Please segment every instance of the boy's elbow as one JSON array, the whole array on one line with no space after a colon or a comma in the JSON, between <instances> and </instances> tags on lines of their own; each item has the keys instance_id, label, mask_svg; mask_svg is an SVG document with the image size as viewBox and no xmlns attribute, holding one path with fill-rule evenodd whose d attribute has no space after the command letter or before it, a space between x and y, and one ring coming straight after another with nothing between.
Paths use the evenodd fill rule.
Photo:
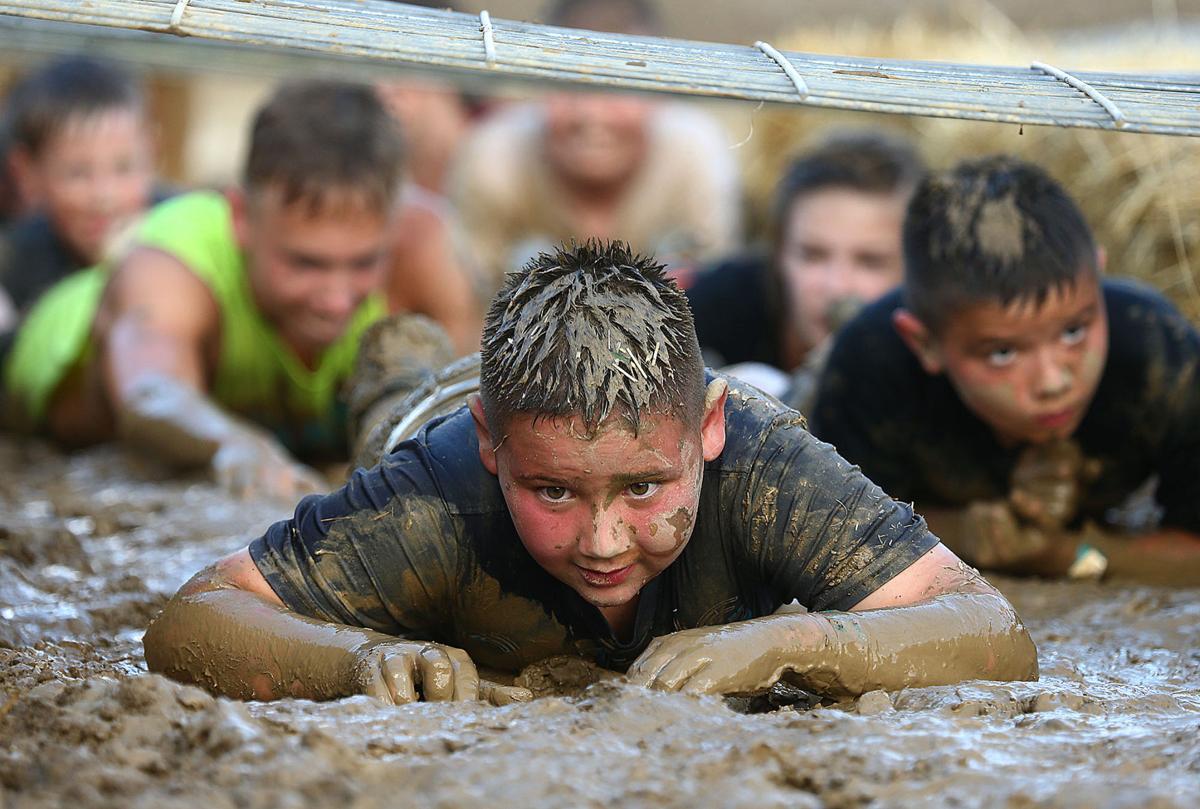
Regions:
<instances>
[{"instance_id":1,"label":"boy's elbow","mask_svg":"<svg viewBox=\"0 0 1200 809\"><path fill-rule=\"evenodd\" d=\"M143 637L144 656L150 671L177 677L180 668L181 656L186 656L200 638L206 618L200 614L209 612L194 602L204 594L228 590L253 590L242 581L245 562L250 560L246 551L240 551L216 562L203 569L182 585L159 614L152 620Z\"/></svg>"},{"instance_id":2,"label":"boy's elbow","mask_svg":"<svg viewBox=\"0 0 1200 809\"><path fill-rule=\"evenodd\" d=\"M991 602L994 615L991 632L994 639L990 644L993 653L988 656L987 665L992 671L985 675L991 679L1017 681L1036 681L1039 677L1039 666L1036 646L1022 620L1008 599L997 591L982 597Z\"/></svg>"}]
</instances>

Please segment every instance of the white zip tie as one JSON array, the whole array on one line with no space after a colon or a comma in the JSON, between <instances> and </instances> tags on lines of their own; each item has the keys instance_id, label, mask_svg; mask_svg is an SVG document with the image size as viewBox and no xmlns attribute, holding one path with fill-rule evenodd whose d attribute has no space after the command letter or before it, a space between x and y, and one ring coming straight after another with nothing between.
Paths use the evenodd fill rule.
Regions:
<instances>
[{"instance_id":1,"label":"white zip tie","mask_svg":"<svg viewBox=\"0 0 1200 809\"><path fill-rule=\"evenodd\" d=\"M1038 61L1031 62L1030 68L1047 74L1066 83L1083 94L1103 108L1109 115L1117 128L1125 127L1126 121L1124 114L1115 103L1089 84L1073 76L1058 68Z\"/></svg>"},{"instance_id":2,"label":"white zip tie","mask_svg":"<svg viewBox=\"0 0 1200 809\"><path fill-rule=\"evenodd\" d=\"M177 0L176 4L171 15L169 27L176 30L180 25L184 14L190 0Z\"/></svg>"},{"instance_id":3,"label":"white zip tie","mask_svg":"<svg viewBox=\"0 0 1200 809\"><path fill-rule=\"evenodd\" d=\"M804 80L789 60L781 53L768 43L763 41L757 41L754 46L769 57L779 65L794 85L799 95L800 100L805 99L810 92Z\"/></svg>"},{"instance_id":4,"label":"white zip tie","mask_svg":"<svg viewBox=\"0 0 1200 809\"><path fill-rule=\"evenodd\" d=\"M486 61L488 65L494 65L497 59L494 38L494 34L489 12L486 10L482 10L479 15Z\"/></svg>"}]
</instances>

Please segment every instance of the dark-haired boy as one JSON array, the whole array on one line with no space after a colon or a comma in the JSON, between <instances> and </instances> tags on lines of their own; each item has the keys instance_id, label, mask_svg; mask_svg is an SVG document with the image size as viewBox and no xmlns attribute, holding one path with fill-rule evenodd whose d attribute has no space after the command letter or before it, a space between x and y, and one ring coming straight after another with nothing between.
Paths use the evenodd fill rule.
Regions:
<instances>
[{"instance_id":1,"label":"dark-haired boy","mask_svg":"<svg viewBox=\"0 0 1200 809\"><path fill-rule=\"evenodd\" d=\"M908 506L891 500L829 447L814 440L796 413L704 370L685 298L662 268L622 247L594 245L541 255L507 280L485 319L479 395L448 416L437 418L334 494L302 500L292 520L278 523L246 549L221 560L184 586L144 636L150 668L240 698L326 698L364 692L397 702L487 697L497 702L528 695L478 682L475 663L506 672L560 653L587 657L654 688L711 693L749 693L767 688L781 677L818 692L843 695L976 678L1011 679L1036 677L1036 653L1025 630L1005 599L944 548ZM813 612L773 614L793 598Z\"/></svg>"},{"instance_id":2,"label":"dark-haired boy","mask_svg":"<svg viewBox=\"0 0 1200 809\"><path fill-rule=\"evenodd\" d=\"M904 234L905 286L867 309L840 333L822 381L813 429L895 497L914 501L939 537L973 564L1016 572L1097 577L1105 571L1196 584L1200 573L1200 335L1161 295L1128 281L1101 280L1103 258L1080 211L1065 191L1040 169L1014 159L994 158L966 164L923 182L909 207ZM1153 478L1161 527L1119 539L1111 532L1113 512Z\"/></svg>"},{"instance_id":3,"label":"dark-haired boy","mask_svg":"<svg viewBox=\"0 0 1200 809\"><path fill-rule=\"evenodd\" d=\"M902 279L901 230L906 205L925 169L913 145L902 138L873 131L834 132L814 148L793 160L778 183L770 216L769 250L734 256L699 275L687 293L694 314L698 339L712 365L761 364L795 376L787 393L788 378L780 375L778 394L807 414L830 335L860 307L899 285Z\"/></svg>"},{"instance_id":4,"label":"dark-haired boy","mask_svg":"<svg viewBox=\"0 0 1200 809\"><path fill-rule=\"evenodd\" d=\"M7 137L6 159L22 197L30 201L36 211L14 221L0 237L0 283L19 311L25 311L44 290L73 272L99 262L113 237L151 204L154 193L154 148L143 93L137 81L116 65L89 57L75 56L56 61L28 75L14 87L6 102L4 127Z\"/></svg>"},{"instance_id":5,"label":"dark-haired boy","mask_svg":"<svg viewBox=\"0 0 1200 809\"><path fill-rule=\"evenodd\" d=\"M345 457L345 414L335 398L353 366L362 330L384 313L378 290L385 270L389 224L402 168L402 147L391 120L369 87L329 82L304 82L283 86L256 115L241 189L187 194L156 207L138 229L133 250L118 261L74 275L47 292L23 323L4 370L7 401L13 420L75 445L121 437L171 461L208 468L234 491L292 497L322 485L314 474L291 458Z\"/></svg>"}]
</instances>

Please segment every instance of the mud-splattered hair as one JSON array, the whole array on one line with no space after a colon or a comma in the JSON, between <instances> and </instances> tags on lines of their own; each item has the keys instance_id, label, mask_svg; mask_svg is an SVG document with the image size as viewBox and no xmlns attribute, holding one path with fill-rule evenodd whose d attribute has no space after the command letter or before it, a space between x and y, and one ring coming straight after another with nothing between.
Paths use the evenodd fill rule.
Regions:
<instances>
[{"instance_id":1,"label":"mud-splattered hair","mask_svg":"<svg viewBox=\"0 0 1200 809\"><path fill-rule=\"evenodd\" d=\"M1015 158L999 156L964 162L948 172L932 175L920 184L909 205L904 225L903 244L905 264L904 297L906 307L934 332L941 328L949 315L965 304L991 300L1005 306L1022 300L1041 305L1051 291L1071 285L1083 274L1099 275L1094 238L1081 211L1065 190L1040 168Z\"/></svg>"},{"instance_id":2,"label":"mud-splattered hair","mask_svg":"<svg viewBox=\"0 0 1200 809\"><path fill-rule=\"evenodd\" d=\"M578 415L590 433L612 414L619 413L637 432L643 414L668 415L690 422L700 420L706 383L692 316L684 294L652 258L636 255L626 243L590 241L580 246L573 243L535 257L519 272L509 274L487 313L481 343L481 395L490 426L498 434L509 416L517 414L551 417Z\"/></svg>"}]
</instances>

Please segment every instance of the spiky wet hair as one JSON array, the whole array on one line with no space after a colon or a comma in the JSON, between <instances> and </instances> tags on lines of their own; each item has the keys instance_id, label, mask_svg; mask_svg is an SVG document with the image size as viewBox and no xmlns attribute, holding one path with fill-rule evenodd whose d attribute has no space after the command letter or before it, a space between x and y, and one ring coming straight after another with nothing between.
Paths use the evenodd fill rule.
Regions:
<instances>
[{"instance_id":1,"label":"spiky wet hair","mask_svg":"<svg viewBox=\"0 0 1200 809\"><path fill-rule=\"evenodd\" d=\"M995 301L1004 306L1023 300L1040 307L1052 290L1069 286L1083 275L1098 276L1099 269L1094 238L1081 210L1067 192L1037 165L1003 155L967 161L944 173L929 176L920 184L908 206L903 231L905 305L935 332L963 305L981 301Z\"/></svg>"},{"instance_id":2,"label":"spiky wet hair","mask_svg":"<svg viewBox=\"0 0 1200 809\"><path fill-rule=\"evenodd\" d=\"M704 372L691 312L685 296L656 260L635 254L626 243L590 241L563 245L553 252L539 254L520 271L509 274L487 313L481 343L481 395L491 429L501 432L508 416L527 413L537 417L579 416L590 433L613 414L620 414L637 432L644 412L698 421L704 405Z\"/></svg>"}]
</instances>

